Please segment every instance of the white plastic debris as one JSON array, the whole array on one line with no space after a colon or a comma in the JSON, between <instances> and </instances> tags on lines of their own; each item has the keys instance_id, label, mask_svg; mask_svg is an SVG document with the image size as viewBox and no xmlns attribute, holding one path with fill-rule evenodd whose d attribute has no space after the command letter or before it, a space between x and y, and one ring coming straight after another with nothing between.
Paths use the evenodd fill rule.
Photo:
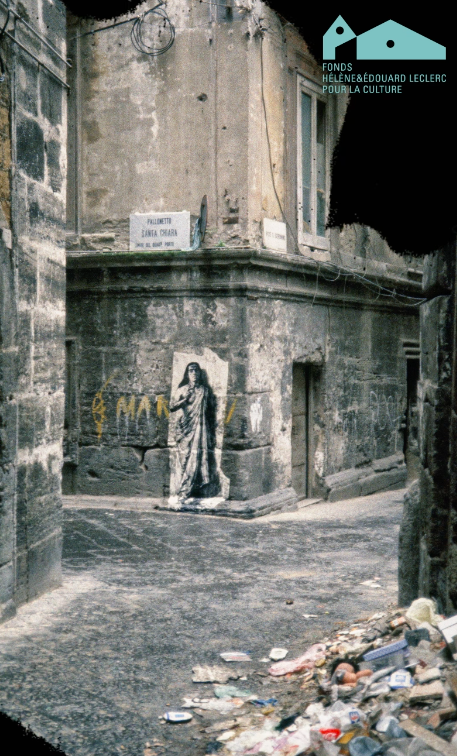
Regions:
<instances>
[{"instance_id":1,"label":"white plastic debris","mask_svg":"<svg viewBox=\"0 0 457 756\"><path fill-rule=\"evenodd\" d=\"M283 648L278 648L274 647L276 648L271 649L269 656L273 661L279 661L283 659L287 656L288 650Z\"/></svg>"},{"instance_id":2,"label":"white plastic debris","mask_svg":"<svg viewBox=\"0 0 457 756\"><path fill-rule=\"evenodd\" d=\"M236 735L236 731L234 730L230 730L225 732L224 732L215 739L219 742L225 742L233 739Z\"/></svg>"},{"instance_id":3,"label":"white plastic debris","mask_svg":"<svg viewBox=\"0 0 457 756\"><path fill-rule=\"evenodd\" d=\"M226 749L235 754L261 753L264 754L287 754L291 756L298 756L306 751L310 746L310 727L308 723L302 724L298 729L293 732L284 731L280 732L273 730L277 720L273 720L265 723L263 727L259 729L245 731L236 738L227 742Z\"/></svg>"},{"instance_id":4,"label":"white plastic debris","mask_svg":"<svg viewBox=\"0 0 457 756\"><path fill-rule=\"evenodd\" d=\"M170 711L165 713L164 718L167 721L174 723L186 722L192 720L192 714L189 712Z\"/></svg>"},{"instance_id":5,"label":"white plastic debris","mask_svg":"<svg viewBox=\"0 0 457 756\"><path fill-rule=\"evenodd\" d=\"M253 729L242 732L238 737L228 742L226 748L231 752L235 754L244 754L258 745L262 743L262 749L264 753L272 753L272 746L271 750L265 750L267 740L269 745L272 745L276 738L271 728L264 727L260 729Z\"/></svg>"},{"instance_id":6,"label":"white plastic debris","mask_svg":"<svg viewBox=\"0 0 457 756\"><path fill-rule=\"evenodd\" d=\"M269 674L275 676L281 676L289 673L301 671L305 669L310 669L314 668L315 662L321 659L325 659L326 646L319 642L318 644L313 644L303 655L295 659L277 662L269 668Z\"/></svg>"},{"instance_id":7,"label":"white plastic debris","mask_svg":"<svg viewBox=\"0 0 457 756\"><path fill-rule=\"evenodd\" d=\"M316 724L319 722L320 718L324 713L324 707L322 703L312 703L306 708L305 712L305 716L311 719L312 724Z\"/></svg>"},{"instance_id":8,"label":"white plastic debris","mask_svg":"<svg viewBox=\"0 0 457 756\"><path fill-rule=\"evenodd\" d=\"M250 655L244 652L224 652L219 655L224 661L229 662L238 662L251 661Z\"/></svg>"},{"instance_id":9,"label":"white plastic debris","mask_svg":"<svg viewBox=\"0 0 457 756\"><path fill-rule=\"evenodd\" d=\"M382 733L386 733L391 725L393 723L398 725L398 720L394 717L390 715L384 716L380 718L376 724L376 731Z\"/></svg>"},{"instance_id":10,"label":"white plastic debris","mask_svg":"<svg viewBox=\"0 0 457 756\"><path fill-rule=\"evenodd\" d=\"M360 585L366 586L372 588L378 589L382 587L377 581L373 580L368 580L360 583Z\"/></svg>"},{"instance_id":11,"label":"white plastic debris","mask_svg":"<svg viewBox=\"0 0 457 756\"><path fill-rule=\"evenodd\" d=\"M320 719L321 724L332 724L343 732L347 731L366 722L366 716L364 712L356 707L353 703L345 703L339 700L325 709L324 714Z\"/></svg>"},{"instance_id":12,"label":"white plastic debris","mask_svg":"<svg viewBox=\"0 0 457 756\"><path fill-rule=\"evenodd\" d=\"M457 648L455 640L455 636L457 635L457 616L454 616L439 622L438 627L444 638L453 656L454 660L457 660Z\"/></svg>"},{"instance_id":13,"label":"white plastic debris","mask_svg":"<svg viewBox=\"0 0 457 756\"><path fill-rule=\"evenodd\" d=\"M197 666L192 669L192 679L194 683L205 682L215 682L223 684L227 683L229 679L238 679L240 675L229 669L223 667L213 666L213 667L205 665L203 666Z\"/></svg>"},{"instance_id":14,"label":"white plastic debris","mask_svg":"<svg viewBox=\"0 0 457 756\"><path fill-rule=\"evenodd\" d=\"M235 709L244 705L246 699L238 698L223 698L221 699L217 698L206 700L207 701L196 702L192 699L184 697L182 707L185 708L190 708L199 709L207 711L217 711L223 714L228 714Z\"/></svg>"}]
</instances>

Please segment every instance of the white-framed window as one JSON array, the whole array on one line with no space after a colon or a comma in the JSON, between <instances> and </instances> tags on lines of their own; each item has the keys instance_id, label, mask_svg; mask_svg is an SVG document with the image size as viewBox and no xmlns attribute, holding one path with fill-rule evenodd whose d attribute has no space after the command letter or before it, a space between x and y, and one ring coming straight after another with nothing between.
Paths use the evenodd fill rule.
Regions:
<instances>
[{"instance_id":1,"label":"white-framed window","mask_svg":"<svg viewBox=\"0 0 457 756\"><path fill-rule=\"evenodd\" d=\"M329 173L329 146L328 129L329 110L326 96L322 94L322 86L300 75L298 79L298 222L299 244L325 250L329 249L329 242L326 236L325 227L328 211L329 189L330 178Z\"/></svg>"}]
</instances>

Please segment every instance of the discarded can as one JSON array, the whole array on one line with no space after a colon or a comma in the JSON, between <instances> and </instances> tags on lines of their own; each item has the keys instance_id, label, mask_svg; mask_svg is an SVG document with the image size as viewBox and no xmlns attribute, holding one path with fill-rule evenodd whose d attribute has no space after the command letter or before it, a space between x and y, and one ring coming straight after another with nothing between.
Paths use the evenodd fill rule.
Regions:
<instances>
[{"instance_id":1,"label":"discarded can","mask_svg":"<svg viewBox=\"0 0 457 756\"><path fill-rule=\"evenodd\" d=\"M400 616L389 623L391 629L395 629L405 624L406 624L407 620L404 616Z\"/></svg>"},{"instance_id":2,"label":"discarded can","mask_svg":"<svg viewBox=\"0 0 457 756\"><path fill-rule=\"evenodd\" d=\"M192 714L189 712L183 712L171 711L165 713L164 718L165 720L173 723L186 722L192 720Z\"/></svg>"}]
</instances>

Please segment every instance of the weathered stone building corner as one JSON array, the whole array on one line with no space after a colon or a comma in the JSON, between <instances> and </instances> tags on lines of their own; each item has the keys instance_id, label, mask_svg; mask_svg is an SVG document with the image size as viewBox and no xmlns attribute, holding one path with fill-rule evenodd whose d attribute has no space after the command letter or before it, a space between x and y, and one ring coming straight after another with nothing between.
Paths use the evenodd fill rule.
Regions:
<instances>
[{"instance_id":1,"label":"weathered stone building corner","mask_svg":"<svg viewBox=\"0 0 457 756\"><path fill-rule=\"evenodd\" d=\"M61 476L64 409L65 343L65 229L66 116L65 65L50 46L65 60L66 7L58 0L30 0L22 6L21 17L15 9L10 12L8 30L13 38L1 46L6 72L4 81L0 83L0 269L1 291L0 328L0 487L0 617L4 619L14 613L16 606L59 584L61 579Z\"/></svg>"},{"instance_id":2,"label":"weathered stone building corner","mask_svg":"<svg viewBox=\"0 0 457 756\"><path fill-rule=\"evenodd\" d=\"M168 412L187 364L195 361L217 388L218 418L214 457L224 503L211 504L212 510L263 510L265 496L279 500L323 496L333 501L404 484L407 474L404 452L414 456L415 400L419 353L419 322L411 301L420 296L421 265L392 253L376 232L360 226L346 226L341 232L324 230L330 190L330 157L345 115L346 98L324 93L321 70L297 30L260 2L230 11L173 0L166 5L169 20L180 19L175 43L161 56L139 55L120 28L103 31L101 24L69 18L69 51L72 61L69 107L67 349L70 356L66 459L63 482L66 495L131 495L151 497L151 506L177 506L184 441L176 441L175 424L184 410ZM203 243L191 251L175 252L172 232L159 226L174 221L168 214L189 212L194 224L204 195L208 203L207 231ZM196 484L190 507L205 507ZM396 290L400 296L383 296L379 285ZM132 231L144 219L142 237Z\"/></svg>"}]
</instances>

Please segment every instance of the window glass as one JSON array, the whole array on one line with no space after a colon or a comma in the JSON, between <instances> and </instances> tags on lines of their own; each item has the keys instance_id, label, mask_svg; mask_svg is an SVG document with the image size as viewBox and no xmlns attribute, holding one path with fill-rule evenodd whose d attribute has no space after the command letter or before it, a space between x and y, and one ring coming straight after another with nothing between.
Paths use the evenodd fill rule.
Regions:
<instances>
[{"instance_id":1,"label":"window glass","mask_svg":"<svg viewBox=\"0 0 457 756\"><path fill-rule=\"evenodd\" d=\"M327 159L327 142L326 103L319 96L316 85L310 82L308 87L304 79L303 87L300 91L301 103L301 198L301 232L306 235L325 239L325 225L327 209L327 181L326 177ZM305 239L305 243L314 241Z\"/></svg>"},{"instance_id":2,"label":"window glass","mask_svg":"<svg viewBox=\"0 0 457 756\"><path fill-rule=\"evenodd\" d=\"M311 139L311 127L312 101L310 96L302 92L301 115L302 137L302 210L303 230L310 233L312 229L311 214L311 168L312 162Z\"/></svg>"}]
</instances>

